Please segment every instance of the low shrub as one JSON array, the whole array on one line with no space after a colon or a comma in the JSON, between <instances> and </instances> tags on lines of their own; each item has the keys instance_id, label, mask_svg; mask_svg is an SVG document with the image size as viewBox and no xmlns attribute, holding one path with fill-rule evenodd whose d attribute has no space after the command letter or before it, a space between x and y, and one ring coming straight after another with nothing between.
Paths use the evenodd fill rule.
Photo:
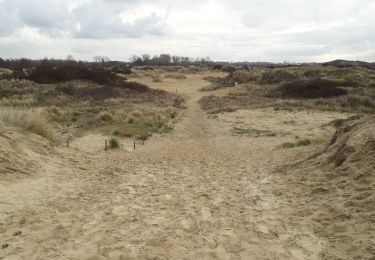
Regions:
<instances>
[{"instance_id":1,"label":"low shrub","mask_svg":"<svg viewBox=\"0 0 375 260\"><path fill-rule=\"evenodd\" d=\"M246 70L236 70L232 75L232 80L233 82L237 82L239 84L245 83L256 80L256 79L255 75L251 72Z\"/></svg>"},{"instance_id":2,"label":"low shrub","mask_svg":"<svg viewBox=\"0 0 375 260\"><path fill-rule=\"evenodd\" d=\"M115 73L128 75L132 73L131 69L126 67L115 67L110 70Z\"/></svg>"},{"instance_id":3,"label":"low shrub","mask_svg":"<svg viewBox=\"0 0 375 260\"><path fill-rule=\"evenodd\" d=\"M344 89L340 87L344 85L348 85L348 82L336 81L332 80L320 79L312 79L310 80L299 80L285 83L276 89L276 93L283 98L306 98L311 99L322 98L326 98L339 96L346 95L348 92Z\"/></svg>"},{"instance_id":4,"label":"low shrub","mask_svg":"<svg viewBox=\"0 0 375 260\"><path fill-rule=\"evenodd\" d=\"M112 149L118 149L120 146L119 141L115 138L111 138L109 141L109 148Z\"/></svg>"},{"instance_id":5,"label":"low shrub","mask_svg":"<svg viewBox=\"0 0 375 260\"><path fill-rule=\"evenodd\" d=\"M228 73L232 73L237 69L233 66L229 65L224 65L226 66L223 66L221 70Z\"/></svg>"}]
</instances>

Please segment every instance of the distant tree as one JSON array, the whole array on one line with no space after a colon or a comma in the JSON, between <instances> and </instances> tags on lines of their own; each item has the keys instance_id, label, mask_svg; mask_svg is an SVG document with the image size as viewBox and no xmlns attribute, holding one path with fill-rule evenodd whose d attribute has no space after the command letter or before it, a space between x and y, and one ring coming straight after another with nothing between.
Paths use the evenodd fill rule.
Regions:
<instances>
[{"instance_id":1,"label":"distant tree","mask_svg":"<svg viewBox=\"0 0 375 260\"><path fill-rule=\"evenodd\" d=\"M143 54L142 57L143 62L146 64L148 64L151 58L149 54Z\"/></svg>"},{"instance_id":2,"label":"distant tree","mask_svg":"<svg viewBox=\"0 0 375 260\"><path fill-rule=\"evenodd\" d=\"M172 56L172 60L173 64L180 64L181 62L181 60L182 58L178 56Z\"/></svg>"},{"instance_id":3,"label":"distant tree","mask_svg":"<svg viewBox=\"0 0 375 260\"><path fill-rule=\"evenodd\" d=\"M143 58L138 57L133 63L134 65L139 66L143 65L146 63L141 59Z\"/></svg>"},{"instance_id":4,"label":"distant tree","mask_svg":"<svg viewBox=\"0 0 375 260\"><path fill-rule=\"evenodd\" d=\"M97 55L99 56L94 56L93 58L94 62L99 63L106 63L110 61L109 57L105 56L101 56Z\"/></svg>"},{"instance_id":5,"label":"distant tree","mask_svg":"<svg viewBox=\"0 0 375 260\"><path fill-rule=\"evenodd\" d=\"M211 60L209 57L202 58L196 57L198 58L193 58L178 56L172 56L169 54L164 54L156 55L151 58L149 54L143 54L141 57L134 55L130 58L130 62L134 65L140 66L141 65L167 66L172 64L175 65L184 64L182 65L193 64L200 64L207 65L213 62Z\"/></svg>"},{"instance_id":6,"label":"distant tree","mask_svg":"<svg viewBox=\"0 0 375 260\"><path fill-rule=\"evenodd\" d=\"M66 60L69 61L74 61L74 57L71 55L67 55Z\"/></svg>"},{"instance_id":7,"label":"distant tree","mask_svg":"<svg viewBox=\"0 0 375 260\"><path fill-rule=\"evenodd\" d=\"M171 56L168 54L161 54L159 57L159 58L161 65L169 65L171 62Z\"/></svg>"}]
</instances>

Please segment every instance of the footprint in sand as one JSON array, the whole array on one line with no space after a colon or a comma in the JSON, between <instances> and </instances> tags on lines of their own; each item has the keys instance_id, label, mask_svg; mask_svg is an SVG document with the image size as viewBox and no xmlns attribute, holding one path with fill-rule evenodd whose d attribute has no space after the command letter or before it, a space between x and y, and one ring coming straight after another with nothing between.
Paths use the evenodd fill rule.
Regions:
<instances>
[{"instance_id":1,"label":"footprint in sand","mask_svg":"<svg viewBox=\"0 0 375 260\"><path fill-rule=\"evenodd\" d=\"M211 214L211 212L209 208L203 208L201 209L202 219L204 221L210 221L212 217Z\"/></svg>"}]
</instances>

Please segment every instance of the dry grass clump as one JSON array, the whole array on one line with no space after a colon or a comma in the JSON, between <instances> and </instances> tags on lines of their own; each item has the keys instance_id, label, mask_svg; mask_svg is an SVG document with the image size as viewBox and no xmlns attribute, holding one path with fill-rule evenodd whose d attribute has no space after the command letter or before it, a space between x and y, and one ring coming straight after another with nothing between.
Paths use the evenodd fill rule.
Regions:
<instances>
[{"instance_id":1,"label":"dry grass clump","mask_svg":"<svg viewBox=\"0 0 375 260\"><path fill-rule=\"evenodd\" d=\"M48 110L49 112L55 115L61 115L61 111L58 107L54 106L51 106Z\"/></svg>"},{"instance_id":2,"label":"dry grass clump","mask_svg":"<svg viewBox=\"0 0 375 260\"><path fill-rule=\"evenodd\" d=\"M5 125L20 127L24 129L32 132L42 136L51 141L57 142L58 140L56 133L48 123L45 117L41 112L35 111L30 111L19 109L10 108L6 108L2 107L0 110L0 122Z\"/></svg>"},{"instance_id":3,"label":"dry grass clump","mask_svg":"<svg viewBox=\"0 0 375 260\"><path fill-rule=\"evenodd\" d=\"M161 78L158 76L153 76L152 79L154 83L158 83L162 82Z\"/></svg>"},{"instance_id":4,"label":"dry grass clump","mask_svg":"<svg viewBox=\"0 0 375 260\"><path fill-rule=\"evenodd\" d=\"M221 81L222 79L221 77L209 76L205 76L203 79L211 83L217 83Z\"/></svg>"},{"instance_id":5,"label":"dry grass clump","mask_svg":"<svg viewBox=\"0 0 375 260\"><path fill-rule=\"evenodd\" d=\"M12 71L8 69L2 68L0 68L0 75L7 75L12 73Z\"/></svg>"},{"instance_id":6,"label":"dry grass clump","mask_svg":"<svg viewBox=\"0 0 375 260\"><path fill-rule=\"evenodd\" d=\"M164 74L164 78L177 79L184 80L182 79L187 79L187 77L185 75L177 73L169 73L165 75Z\"/></svg>"},{"instance_id":7,"label":"dry grass clump","mask_svg":"<svg viewBox=\"0 0 375 260\"><path fill-rule=\"evenodd\" d=\"M154 107L134 105L127 107L121 106L108 107L100 106L96 107L88 106L83 106L60 108L60 114L53 113L51 109L47 109L51 122L58 125L63 132L67 131L74 136L79 136L88 131L93 130L105 134L113 134L119 136L143 138L148 138L151 134L156 132L161 133L168 132L173 128L173 124L178 120L178 110L172 107L163 109Z\"/></svg>"},{"instance_id":8,"label":"dry grass clump","mask_svg":"<svg viewBox=\"0 0 375 260\"><path fill-rule=\"evenodd\" d=\"M103 121L105 122L109 122L113 121L113 117L112 114L106 111L99 113L98 118Z\"/></svg>"},{"instance_id":9,"label":"dry grass clump","mask_svg":"<svg viewBox=\"0 0 375 260\"><path fill-rule=\"evenodd\" d=\"M198 90L204 92L213 91L221 88L223 87L219 84L210 84L212 85L208 85L203 87Z\"/></svg>"}]
</instances>

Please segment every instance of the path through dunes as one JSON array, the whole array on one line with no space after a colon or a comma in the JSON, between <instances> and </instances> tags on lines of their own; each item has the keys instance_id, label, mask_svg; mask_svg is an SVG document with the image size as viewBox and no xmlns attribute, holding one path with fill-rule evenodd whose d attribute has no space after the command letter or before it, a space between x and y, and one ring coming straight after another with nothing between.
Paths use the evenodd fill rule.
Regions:
<instances>
[{"instance_id":1,"label":"path through dunes","mask_svg":"<svg viewBox=\"0 0 375 260\"><path fill-rule=\"evenodd\" d=\"M196 101L205 94L197 90L206 83L201 75L192 75L185 81L173 80L155 85L170 90L176 89L188 98L185 116L172 133L154 137L143 146L138 146L135 151L102 151L102 138L84 138L74 141L69 149L62 147L53 155L46 155L39 163L40 167L36 176L12 183L0 183L0 242L3 247L0 251L0 259L315 259L322 259L322 252L327 241L314 234L312 224L303 220L303 212L295 215L294 195L299 186L292 183L289 190L281 176L273 174L278 168L295 159L299 149L279 149L280 137L253 137L233 135L231 131L233 124L231 116L221 116L217 119L211 119L200 108ZM293 118L299 132L320 131L331 135L332 129L318 130L322 123L326 123L340 115L336 113L301 113L284 112L283 119ZM291 135L289 125L281 125L279 112L264 109L238 113L238 118L247 113L263 114L264 122L259 122ZM86 144L92 148L88 153L84 148ZM312 122L311 118L320 118Z\"/></svg>"}]
</instances>

